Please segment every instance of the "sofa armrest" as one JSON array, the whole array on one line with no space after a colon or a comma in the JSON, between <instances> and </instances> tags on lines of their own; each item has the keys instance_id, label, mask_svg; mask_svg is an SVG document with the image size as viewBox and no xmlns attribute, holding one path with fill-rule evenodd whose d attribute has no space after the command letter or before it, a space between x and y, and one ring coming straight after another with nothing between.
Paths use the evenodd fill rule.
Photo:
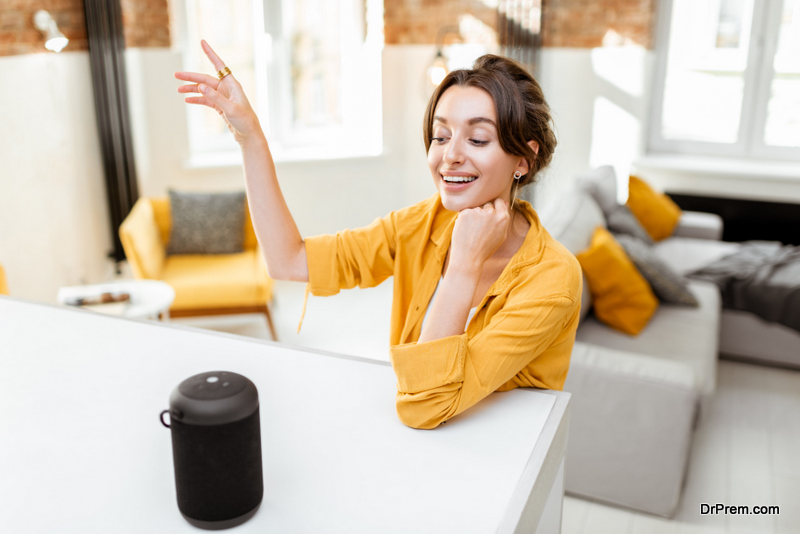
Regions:
<instances>
[{"instance_id":1,"label":"sofa armrest","mask_svg":"<svg viewBox=\"0 0 800 534\"><path fill-rule=\"evenodd\" d=\"M572 393L570 435L568 443L565 489L569 493L668 517L673 515L678 504L690 451L694 425L699 403L699 394L693 387L694 379L689 367L675 362L577 342L564 390Z\"/></svg>"},{"instance_id":2,"label":"sofa armrest","mask_svg":"<svg viewBox=\"0 0 800 534\"><path fill-rule=\"evenodd\" d=\"M675 229L672 235L674 236L695 238L700 239L721 240L723 231L723 220L719 215L710 213L690 211L684 211L681 216Z\"/></svg>"},{"instance_id":3,"label":"sofa armrest","mask_svg":"<svg viewBox=\"0 0 800 534\"><path fill-rule=\"evenodd\" d=\"M165 249L155 217L151 202L145 198L140 198L120 226L119 235L127 258L135 278L140 279L158 279L162 271L166 255Z\"/></svg>"}]
</instances>

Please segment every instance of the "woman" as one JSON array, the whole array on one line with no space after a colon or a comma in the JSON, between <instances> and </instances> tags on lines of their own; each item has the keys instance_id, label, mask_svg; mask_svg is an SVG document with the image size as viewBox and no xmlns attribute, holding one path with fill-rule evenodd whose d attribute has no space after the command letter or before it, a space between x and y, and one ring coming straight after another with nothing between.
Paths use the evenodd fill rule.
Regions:
<instances>
[{"instance_id":1,"label":"woman","mask_svg":"<svg viewBox=\"0 0 800 534\"><path fill-rule=\"evenodd\" d=\"M316 295L333 295L343 288L372 287L394 275L394 293L391 321L391 361L398 379L397 410L400 420L412 427L430 430L494 392L523 387L563 389L579 318L582 276L576 258L546 232L529 203L516 199L516 192L549 163L556 143L547 106L538 83L514 61L488 54L477 60L472 70L452 71L431 96L425 116L424 131L429 167L438 192L431 198L377 220L365 228L302 239L281 193L267 140L241 88L205 40L201 45L222 79L199 73L178 72L176 78L193 83L179 87L179 93L201 93L185 99L187 103L209 106L220 113L242 148L247 196L256 233L272 278L308 282L307 290Z\"/></svg>"}]
</instances>

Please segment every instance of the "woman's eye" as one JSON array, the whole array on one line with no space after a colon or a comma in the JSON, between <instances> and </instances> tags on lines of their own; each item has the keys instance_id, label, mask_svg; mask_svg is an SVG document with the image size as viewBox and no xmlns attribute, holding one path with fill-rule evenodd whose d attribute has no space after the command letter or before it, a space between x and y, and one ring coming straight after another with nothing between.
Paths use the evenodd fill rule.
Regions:
<instances>
[{"instance_id":1,"label":"woman's eye","mask_svg":"<svg viewBox=\"0 0 800 534\"><path fill-rule=\"evenodd\" d=\"M432 143L441 144L447 139L443 137L432 137L431 140Z\"/></svg>"},{"instance_id":2,"label":"woman's eye","mask_svg":"<svg viewBox=\"0 0 800 534\"><path fill-rule=\"evenodd\" d=\"M470 139L471 142L477 146L484 146L488 144L490 142L487 140L482 140L474 139Z\"/></svg>"}]
</instances>

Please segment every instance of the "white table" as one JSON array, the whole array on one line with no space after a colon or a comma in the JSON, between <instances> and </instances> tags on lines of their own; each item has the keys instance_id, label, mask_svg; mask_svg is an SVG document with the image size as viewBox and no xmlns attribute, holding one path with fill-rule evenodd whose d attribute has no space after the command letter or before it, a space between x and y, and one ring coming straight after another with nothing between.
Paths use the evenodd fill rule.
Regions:
<instances>
[{"instance_id":1,"label":"white table","mask_svg":"<svg viewBox=\"0 0 800 534\"><path fill-rule=\"evenodd\" d=\"M430 432L405 427L395 416L395 376L389 364L287 346L277 343L162 323L136 321L0 296L0 532L18 533L199 532L182 518L176 505L170 434L158 421L173 388L187 377L203 371L228 370L248 376L259 389L265 493L259 512L238 531L281 533L416 533L559 532L563 492L563 457L566 446L569 394L526 389L494 394L474 408Z\"/></svg>"},{"instance_id":2,"label":"white table","mask_svg":"<svg viewBox=\"0 0 800 534\"><path fill-rule=\"evenodd\" d=\"M169 309L173 302L175 297L174 289L167 283L155 280L120 280L106 283L89 285L63 287L59 289L57 300L60 304L66 304L70 299L101 295L105 293L127 293L131 296L129 301L114 303L84 306L85 309L102 313L121 316L132 319L169 319Z\"/></svg>"}]
</instances>

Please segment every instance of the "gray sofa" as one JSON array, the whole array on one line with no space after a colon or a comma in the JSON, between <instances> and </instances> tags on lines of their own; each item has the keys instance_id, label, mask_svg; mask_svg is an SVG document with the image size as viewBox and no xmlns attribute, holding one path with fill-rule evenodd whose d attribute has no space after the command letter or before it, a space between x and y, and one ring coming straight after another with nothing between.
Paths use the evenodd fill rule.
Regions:
<instances>
[{"instance_id":1,"label":"gray sofa","mask_svg":"<svg viewBox=\"0 0 800 534\"><path fill-rule=\"evenodd\" d=\"M567 493L671 518L678 505L690 454L693 433L701 405L714 393L721 312L719 291L713 283L690 281L690 289L700 303L698 307L661 304L643 331L635 337L616 331L598 321L590 311L591 299L585 278L582 315L565 390L572 393L570 433L565 468L565 488ZM610 167L604 167L579 180L581 184L538 210L545 228L574 254L588 247L595 228L606 223L601 207L585 189L586 182L596 181L604 187L615 187L616 180ZM716 215L688 212L683 215L673 236L655 245L659 256L671 256L671 263L689 265L721 236L722 222Z\"/></svg>"},{"instance_id":2,"label":"gray sofa","mask_svg":"<svg viewBox=\"0 0 800 534\"><path fill-rule=\"evenodd\" d=\"M750 361L751 362L800 369L800 332L781 324L769 322L750 312L722 309L720 325L719 352L720 356ZM700 241L692 239L675 238L657 246L657 251L662 259L676 271L682 274L687 274L720 258L737 250L740 244L717 241Z\"/></svg>"}]
</instances>

